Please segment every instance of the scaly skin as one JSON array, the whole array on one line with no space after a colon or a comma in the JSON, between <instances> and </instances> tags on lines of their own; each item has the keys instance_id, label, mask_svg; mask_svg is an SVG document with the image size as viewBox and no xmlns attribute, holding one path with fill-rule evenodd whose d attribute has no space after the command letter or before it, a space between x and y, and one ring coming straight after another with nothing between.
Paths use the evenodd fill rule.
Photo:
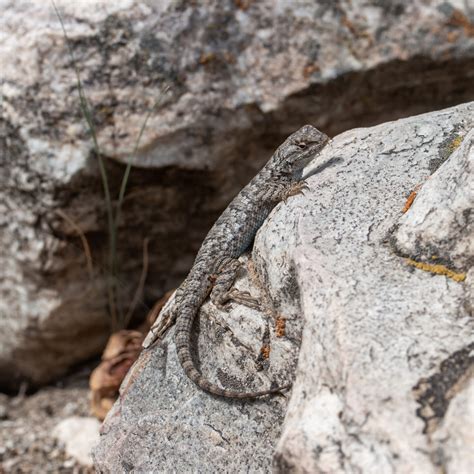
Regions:
<instances>
[{"instance_id":1,"label":"scaly skin","mask_svg":"<svg viewBox=\"0 0 474 474\"><path fill-rule=\"evenodd\" d=\"M273 208L281 201L300 192L304 187L304 183L301 179L303 169L325 145L329 138L310 125L306 125L293 134L280 146L262 169L229 205L211 229L202 244L190 273L177 291L174 306L177 312L176 317L175 343L179 360L187 376L197 385L204 390L219 396L235 398L253 398L279 392L289 386L253 392L239 392L225 389L207 381L196 368L191 356L190 339L193 321L210 292L213 302L220 306L230 299L245 303L249 295L239 294L229 288L234 279L237 266L236 260L251 244L257 232Z\"/></svg>"}]
</instances>

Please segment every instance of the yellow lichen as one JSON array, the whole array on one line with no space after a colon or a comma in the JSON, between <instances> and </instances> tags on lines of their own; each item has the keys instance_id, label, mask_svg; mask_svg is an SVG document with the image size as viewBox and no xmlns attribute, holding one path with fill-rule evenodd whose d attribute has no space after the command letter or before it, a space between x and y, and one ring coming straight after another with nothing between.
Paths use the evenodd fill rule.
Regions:
<instances>
[{"instance_id":1,"label":"yellow lichen","mask_svg":"<svg viewBox=\"0 0 474 474\"><path fill-rule=\"evenodd\" d=\"M464 137L462 136L456 136L449 145L448 148L450 152L451 153L452 153L460 146L462 142Z\"/></svg>"},{"instance_id":2,"label":"yellow lichen","mask_svg":"<svg viewBox=\"0 0 474 474\"><path fill-rule=\"evenodd\" d=\"M445 266L440 264L432 264L420 262L407 258L406 261L407 264L421 270L440 275L443 275L454 280L454 281L459 282L464 281L466 277L466 273L455 272L451 270Z\"/></svg>"}]
</instances>

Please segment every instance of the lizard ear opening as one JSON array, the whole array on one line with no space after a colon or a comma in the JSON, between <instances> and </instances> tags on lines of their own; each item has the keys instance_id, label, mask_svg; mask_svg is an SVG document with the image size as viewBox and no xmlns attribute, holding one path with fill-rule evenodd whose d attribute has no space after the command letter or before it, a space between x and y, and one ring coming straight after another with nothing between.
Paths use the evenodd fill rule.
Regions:
<instances>
[{"instance_id":1,"label":"lizard ear opening","mask_svg":"<svg viewBox=\"0 0 474 474\"><path fill-rule=\"evenodd\" d=\"M297 147L302 150L306 148L306 143L302 142L300 142L296 144Z\"/></svg>"}]
</instances>

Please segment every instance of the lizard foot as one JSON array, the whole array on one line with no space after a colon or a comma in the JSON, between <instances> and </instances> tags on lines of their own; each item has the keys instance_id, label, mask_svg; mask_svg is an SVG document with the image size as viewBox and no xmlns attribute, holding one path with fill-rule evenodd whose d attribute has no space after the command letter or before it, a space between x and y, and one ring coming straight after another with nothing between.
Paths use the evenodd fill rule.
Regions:
<instances>
[{"instance_id":1,"label":"lizard foot","mask_svg":"<svg viewBox=\"0 0 474 474\"><path fill-rule=\"evenodd\" d=\"M225 312L229 312L231 310L232 306L230 301L228 300L225 301L227 302L219 302L213 301L214 306L218 309Z\"/></svg>"},{"instance_id":2,"label":"lizard foot","mask_svg":"<svg viewBox=\"0 0 474 474\"><path fill-rule=\"evenodd\" d=\"M304 194L304 191L309 189L309 188L308 184L304 181L300 181L295 183L286 191L284 198L284 202L286 203L287 199L292 196L294 196L300 194Z\"/></svg>"},{"instance_id":3,"label":"lizard foot","mask_svg":"<svg viewBox=\"0 0 474 474\"><path fill-rule=\"evenodd\" d=\"M261 309L260 305L257 299L251 296L250 292L244 291L240 291L234 288L229 291L228 298L238 303L253 309L257 309L257 310Z\"/></svg>"},{"instance_id":4,"label":"lizard foot","mask_svg":"<svg viewBox=\"0 0 474 474\"><path fill-rule=\"evenodd\" d=\"M233 301L239 304L241 304L250 308L260 310L261 307L257 299L251 296L249 292L245 291L240 291L234 288L232 289L213 301L214 306L220 310L227 312L231 309L232 305L231 302Z\"/></svg>"}]
</instances>

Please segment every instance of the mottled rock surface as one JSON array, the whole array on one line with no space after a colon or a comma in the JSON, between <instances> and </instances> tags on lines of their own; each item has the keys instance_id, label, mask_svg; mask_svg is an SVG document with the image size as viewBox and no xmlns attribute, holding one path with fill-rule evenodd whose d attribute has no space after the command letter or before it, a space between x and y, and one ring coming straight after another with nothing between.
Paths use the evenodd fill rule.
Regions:
<instances>
[{"instance_id":1,"label":"mottled rock surface","mask_svg":"<svg viewBox=\"0 0 474 474\"><path fill-rule=\"evenodd\" d=\"M41 388L32 395L27 395L23 392L18 393L14 396L8 396L0 392L0 473L17 473L40 474L64 472L86 474L95 474L95 469L80 464L78 460L65 451L65 446L52 436L54 429L61 421L71 418L86 418L89 412L88 387L88 379L94 364L87 366L82 366L56 383Z\"/></svg>"},{"instance_id":2,"label":"mottled rock surface","mask_svg":"<svg viewBox=\"0 0 474 474\"><path fill-rule=\"evenodd\" d=\"M467 136L460 135L455 139L448 139L445 147L444 154L450 154L456 150L451 159L443 163L438 171L423 186L410 209L400 221L398 229L394 236L393 242L398 251L418 261L427 262L431 264L444 264L452 268L466 271L474 265L474 129ZM432 168L438 166L439 162L433 159Z\"/></svg>"},{"instance_id":3,"label":"mottled rock surface","mask_svg":"<svg viewBox=\"0 0 474 474\"><path fill-rule=\"evenodd\" d=\"M472 417L473 352L474 348L472 308L469 304L472 270L463 281L414 267L393 246L393 235L418 209L406 207L406 199L421 184L418 199L437 199L436 189L428 193L430 182L437 182L451 213L465 215L466 200L456 200L458 187L446 195L448 170L471 155L474 102L433 113L342 133L323 152L324 164L308 179L309 191L278 205L257 235L249 270L239 279L239 286L259 295L269 309L265 315L236 305L229 314L217 311L207 302L196 324L196 357L204 372L215 382L240 389L268 386L270 380L295 380L288 399L281 396L249 402L215 398L201 391L186 379L177 361L171 330L158 345L144 352L122 386L121 397L107 417L95 458L98 472L165 472L172 471L227 472L322 472L407 473L469 473L471 432L466 425ZM268 360L259 357L264 347L270 349ZM439 246L451 249L449 240Z\"/></svg>"},{"instance_id":4,"label":"mottled rock surface","mask_svg":"<svg viewBox=\"0 0 474 474\"><path fill-rule=\"evenodd\" d=\"M144 239L150 239L148 281L139 314L183 278L206 231L229 200L250 178L284 137L307 121L330 133L468 101L474 97L474 44L472 15L465 2L415 1L263 1L141 2L130 0L83 2L57 0L90 103L99 141L106 161L112 195L117 197L121 176L146 114L166 84L173 90L151 115L133 170L119 231L120 297L126 306L139 281ZM0 386L16 389L23 379L34 385L57 376L73 364L96 353L105 342L108 326L104 271L107 249L105 209L96 158L79 109L74 70L59 23L50 2L0 0L0 60L1 66L0 169L0 266L3 272L0 287ZM88 274L78 227L91 244L94 275Z\"/></svg>"},{"instance_id":5,"label":"mottled rock surface","mask_svg":"<svg viewBox=\"0 0 474 474\"><path fill-rule=\"evenodd\" d=\"M122 384L120 400L110 411L102 428L102 443L96 455L98 460L96 468L104 472L114 472L118 470L135 470L139 472L194 471L215 472L219 470L238 472L244 469L266 469L271 463L274 441L278 438L286 404L286 395L280 395L255 401L251 403L217 398L196 389L193 383L184 377L176 353L171 330L158 346L144 351ZM296 364L298 347L287 337L277 337L277 326L270 315L238 306L233 308L229 314L221 314L210 303L206 303L195 330L200 335L194 341L198 348L199 365L212 381L237 390L268 388L272 380L282 385L290 379ZM266 295L248 284L247 260L243 258L243 274L237 285L238 289L250 291L262 301ZM299 337L301 329L301 320L293 324L289 333Z\"/></svg>"},{"instance_id":6,"label":"mottled rock surface","mask_svg":"<svg viewBox=\"0 0 474 474\"><path fill-rule=\"evenodd\" d=\"M73 416L65 418L54 427L52 434L65 448L67 454L78 461L82 465L92 467L92 459L91 454L92 450L98 442L99 438L99 433L100 423L96 418Z\"/></svg>"}]
</instances>

